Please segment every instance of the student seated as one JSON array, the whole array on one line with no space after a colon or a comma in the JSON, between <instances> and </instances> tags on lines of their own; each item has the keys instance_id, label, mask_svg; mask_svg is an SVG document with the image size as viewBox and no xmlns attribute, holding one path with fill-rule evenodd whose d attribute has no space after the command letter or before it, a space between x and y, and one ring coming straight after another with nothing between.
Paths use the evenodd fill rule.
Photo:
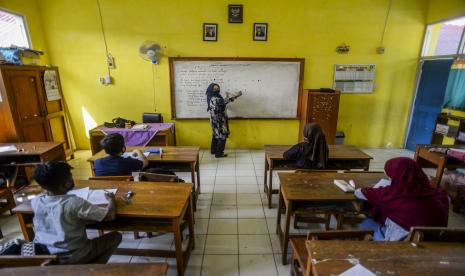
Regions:
<instances>
[{"instance_id":1,"label":"student seated","mask_svg":"<svg viewBox=\"0 0 465 276\"><path fill-rule=\"evenodd\" d=\"M95 160L94 165L94 170L95 176L116 176L131 175L132 172L139 171L148 166L148 160L141 150L135 150L131 153L133 157L122 157L126 150L124 138L121 134L116 133L105 136L101 141L101 144L108 156Z\"/></svg>"},{"instance_id":2,"label":"student seated","mask_svg":"<svg viewBox=\"0 0 465 276\"><path fill-rule=\"evenodd\" d=\"M436 189L432 187L428 178L416 162L409 158L402 157L389 160L385 165L385 171L391 182L387 186L379 187L369 187L355 190L355 196L360 199L367 200L373 207L372 212L373 218L369 218L362 222L361 227L364 230L374 230L374 240L381 241L394 241L403 240L408 234L411 227L416 226L423 226L438 227L447 226L448 218L449 202L446 193L441 189Z\"/></svg>"},{"instance_id":3,"label":"student seated","mask_svg":"<svg viewBox=\"0 0 465 276\"><path fill-rule=\"evenodd\" d=\"M315 169L324 169L327 165L329 150L326 142L324 133L319 125L314 123L308 123L304 128L304 142L295 145L285 152L284 152L283 156L285 160L296 160L296 165L298 168Z\"/></svg>"},{"instance_id":4,"label":"student seated","mask_svg":"<svg viewBox=\"0 0 465 276\"><path fill-rule=\"evenodd\" d=\"M89 240L86 234L86 223L91 223L114 220L116 211L115 196L111 193L104 195L110 203L105 207L96 206L81 198L74 195L67 195L68 191L72 190L74 186L71 170L71 166L64 162L51 161L43 165L38 165L33 175L33 179L45 190L44 194L32 199L31 204L34 214L33 222L35 231L35 242L50 253L58 256L58 263L65 264L106 263L122 240L122 235L118 232L111 232L97 238Z\"/></svg>"}]
</instances>

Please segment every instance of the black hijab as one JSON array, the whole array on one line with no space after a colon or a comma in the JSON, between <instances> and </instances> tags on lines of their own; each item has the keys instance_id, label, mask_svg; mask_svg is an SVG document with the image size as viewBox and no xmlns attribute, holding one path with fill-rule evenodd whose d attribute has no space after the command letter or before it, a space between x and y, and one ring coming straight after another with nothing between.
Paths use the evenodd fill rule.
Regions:
<instances>
[{"instance_id":1,"label":"black hijab","mask_svg":"<svg viewBox=\"0 0 465 276\"><path fill-rule=\"evenodd\" d=\"M219 87L219 85L215 83L211 83L208 87L206 92L207 98L207 104L208 106L207 111L210 111L211 107L210 106L210 102L212 97L218 97L222 99L223 101L223 97L221 96L219 91L217 92L214 91L214 87L215 85Z\"/></svg>"},{"instance_id":2,"label":"black hijab","mask_svg":"<svg viewBox=\"0 0 465 276\"><path fill-rule=\"evenodd\" d=\"M326 141L325 136L321 128L318 124L312 123L308 123L304 128L304 141L301 145L301 149L306 159L314 163L319 168L325 168L328 160L329 150Z\"/></svg>"}]
</instances>

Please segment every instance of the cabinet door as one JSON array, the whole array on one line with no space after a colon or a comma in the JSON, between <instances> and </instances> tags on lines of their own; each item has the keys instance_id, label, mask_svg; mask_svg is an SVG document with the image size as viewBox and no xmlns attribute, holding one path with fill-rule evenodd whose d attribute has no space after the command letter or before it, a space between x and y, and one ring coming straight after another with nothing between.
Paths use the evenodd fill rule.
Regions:
<instances>
[{"instance_id":1,"label":"cabinet door","mask_svg":"<svg viewBox=\"0 0 465 276\"><path fill-rule=\"evenodd\" d=\"M8 90L9 90L12 97L11 106L14 111L20 136L22 136L20 140L25 141L50 141L50 132L45 120L45 108L43 99L41 96L41 89L40 76L36 71L18 70L13 70L6 73Z\"/></svg>"}]
</instances>

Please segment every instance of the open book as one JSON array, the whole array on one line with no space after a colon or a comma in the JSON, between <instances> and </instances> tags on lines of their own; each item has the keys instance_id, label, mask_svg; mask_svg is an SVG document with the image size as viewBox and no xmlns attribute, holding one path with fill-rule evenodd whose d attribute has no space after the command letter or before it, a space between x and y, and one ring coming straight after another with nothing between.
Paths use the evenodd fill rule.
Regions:
<instances>
[{"instance_id":1,"label":"open book","mask_svg":"<svg viewBox=\"0 0 465 276\"><path fill-rule=\"evenodd\" d=\"M88 201L92 204L97 205L108 204L108 201L105 196L105 192L110 192L114 194L117 192L117 189L105 189L107 190L100 189L96 189L92 190L88 187L85 188L77 189L69 191L67 195L75 195Z\"/></svg>"}]
</instances>

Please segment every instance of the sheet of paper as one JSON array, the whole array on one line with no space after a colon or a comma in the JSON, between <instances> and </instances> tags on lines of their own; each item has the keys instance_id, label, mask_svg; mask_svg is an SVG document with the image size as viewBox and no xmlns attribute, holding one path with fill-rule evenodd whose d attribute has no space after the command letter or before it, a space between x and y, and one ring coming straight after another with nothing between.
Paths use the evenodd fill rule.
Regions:
<instances>
[{"instance_id":1,"label":"sheet of paper","mask_svg":"<svg viewBox=\"0 0 465 276\"><path fill-rule=\"evenodd\" d=\"M84 188L78 189L77 189L69 191L67 194L70 195L75 195L85 200L87 200L89 195L89 187Z\"/></svg>"},{"instance_id":2,"label":"sheet of paper","mask_svg":"<svg viewBox=\"0 0 465 276\"><path fill-rule=\"evenodd\" d=\"M15 152L17 151L17 149L15 145L10 145L6 146L0 146L0 153L4 153Z\"/></svg>"},{"instance_id":3,"label":"sheet of paper","mask_svg":"<svg viewBox=\"0 0 465 276\"><path fill-rule=\"evenodd\" d=\"M385 186L389 186L391 185L391 181L386 179L382 179L377 183L375 184L374 188L385 187Z\"/></svg>"},{"instance_id":4,"label":"sheet of paper","mask_svg":"<svg viewBox=\"0 0 465 276\"><path fill-rule=\"evenodd\" d=\"M338 275L341 276L376 276L376 274L375 274L363 266L359 264L358 264Z\"/></svg>"},{"instance_id":5,"label":"sheet of paper","mask_svg":"<svg viewBox=\"0 0 465 276\"><path fill-rule=\"evenodd\" d=\"M132 152L126 152L121 156L124 158L130 157L136 159L132 154L134 153ZM144 152L143 154L147 157L149 156L150 152Z\"/></svg>"},{"instance_id":6,"label":"sheet of paper","mask_svg":"<svg viewBox=\"0 0 465 276\"><path fill-rule=\"evenodd\" d=\"M89 195L87 201L95 205L108 204L108 201L105 196L105 191L107 191L115 194L117 191L117 189L98 189L94 190L90 190L89 192Z\"/></svg>"}]
</instances>

